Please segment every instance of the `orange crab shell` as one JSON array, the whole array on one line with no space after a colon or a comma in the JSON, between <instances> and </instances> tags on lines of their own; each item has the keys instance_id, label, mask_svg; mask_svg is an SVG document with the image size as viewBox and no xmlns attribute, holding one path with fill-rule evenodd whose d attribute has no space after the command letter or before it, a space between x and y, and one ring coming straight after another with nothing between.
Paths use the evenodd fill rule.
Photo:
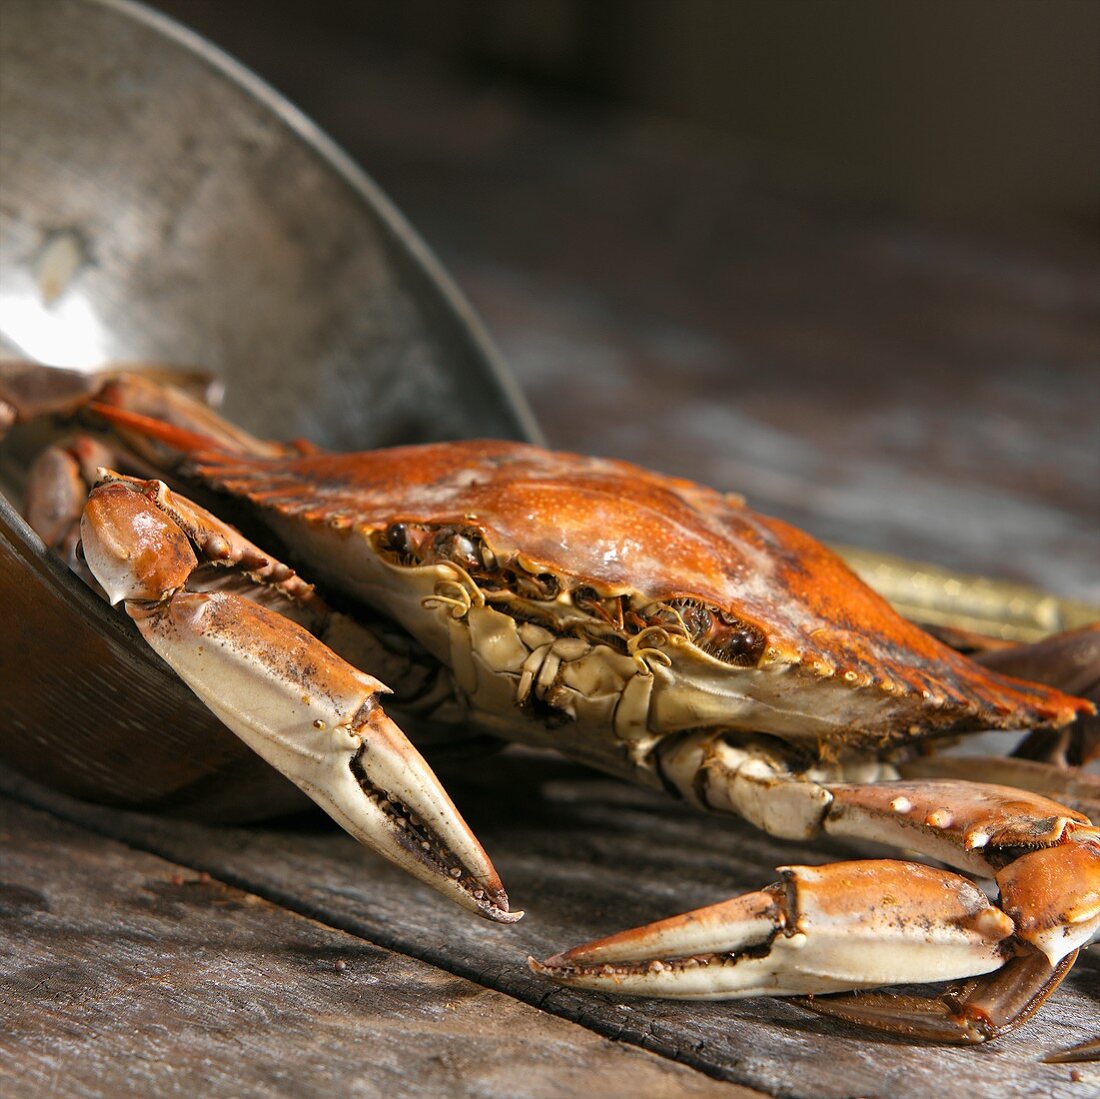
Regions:
<instances>
[{"instance_id":1,"label":"orange crab shell","mask_svg":"<svg viewBox=\"0 0 1100 1099\"><path fill-rule=\"evenodd\" d=\"M192 453L187 471L209 485L292 520L370 537L393 523L476 527L499 559L520 558L525 564L556 575L566 590L589 585L609 594L631 593L637 606L685 598L713 605L764 634L760 666L792 665L808 676L841 680L854 689L873 690L907 703L902 728L898 727L896 707L883 707L883 728L860 727L861 734L886 742L929 734L1067 723L1092 707L1061 692L988 672L903 619L823 545L784 522L754 513L739 498L618 461L579 456L505 441L464 441L338 455L318 454L262 459L210 451Z\"/></svg>"}]
</instances>

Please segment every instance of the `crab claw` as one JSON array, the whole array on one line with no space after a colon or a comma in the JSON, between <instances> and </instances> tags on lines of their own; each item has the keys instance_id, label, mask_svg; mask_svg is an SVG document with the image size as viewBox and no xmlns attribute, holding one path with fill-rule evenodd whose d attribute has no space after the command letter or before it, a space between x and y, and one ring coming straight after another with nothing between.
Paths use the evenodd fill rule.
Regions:
<instances>
[{"instance_id":1,"label":"crab claw","mask_svg":"<svg viewBox=\"0 0 1100 1099\"><path fill-rule=\"evenodd\" d=\"M301 626L270 609L231 591L189 592L181 588L197 566L201 539L185 533L178 522L204 517L199 508L180 514L187 502L169 493L160 482L115 482L99 486L90 497L82 520L82 539L87 563L114 603L121 601L147 641L227 727L304 791L355 838L463 906L495 921L512 922L523 914L508 910L508 900L494 866L421 755L376 701L388 688L346 662ZM206 544L226 547L221 527Z\"/></svg>"},{"instance_id":2,"label":"crab claw","mask_svg":"<svg viewBox=\"0 0 1100 1099\"><path fill-rule=\"evenodd\" d=\"M609 937L530 964L534 971L570 986L668 998L714 999L832 992L894 983L936 981L991 972L1005 963L1005 942L1013 935L1013 922L964 877L925 866L892 860L868 860L813 867L783 867L784 880L760 891Z\"/></svg>"}]
</instances>

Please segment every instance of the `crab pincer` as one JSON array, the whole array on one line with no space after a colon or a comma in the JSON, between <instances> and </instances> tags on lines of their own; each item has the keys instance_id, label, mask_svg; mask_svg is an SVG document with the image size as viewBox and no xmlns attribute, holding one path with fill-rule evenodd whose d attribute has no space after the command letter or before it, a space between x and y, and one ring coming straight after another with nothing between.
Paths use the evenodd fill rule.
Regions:
<instances>
[{"instance_id":1,"label":"crab pincer","mask_svg":"<svg viewBox=\"0 0 1100 1099\"><path fill-rule=\"evenodd\" d=\"M1004 961L1003 943L1013 934L1013 922L964 877L921 865L886 859L779 868L783 880L761 890L593 942L532 965L536 971L573 985L672 998L722 999L743 996L824 993L889 983L951 979L1000 968Z\"/></svg>"},{"instance_id":2,"label":"crab pincer","mask_svg":"<svg viewBox=\"0 0 1100 1099\"><path fill-rule=\"evenodd\" d=\"M136 480L101 470L100 483L89 497L81 522L82 547L89 567L113 603L122 602L146 640L226 726L306 793L355 838L463 906L498 922L513 922L523 913L509 911L508 899L492 863L422 756L383 710L378 700L387 687L342 659L292 617L316 618L327 611L308 585L204 509L171 492L162 482Z\"/></svg>"},{"instance_id":3,"label":"crab pincer","mask_svg":"<svg viewBox=\"0 0 1100 1099\"><path fill-rule=\"evenodd\" d=\"M937 998L876 994L811 1000L805 1006L854 1022L930 1040L964 1043L984 1042L1031 1017L1060 982L1079 952L1100 930L1100 832L1084 816L1037 795L990 785L950 782L834 784L815 828L833 835L874 839L911 847L978 874L994 877L1001 895L997 906L969 879L951 871L898 860L859 860L814 867L781 867L782 881L765 889L586 944L530 965L537 972L572 986L667 998L722 999L764 995L813 995L893 985L986 977Z\"/></svg>"}]
</instances>

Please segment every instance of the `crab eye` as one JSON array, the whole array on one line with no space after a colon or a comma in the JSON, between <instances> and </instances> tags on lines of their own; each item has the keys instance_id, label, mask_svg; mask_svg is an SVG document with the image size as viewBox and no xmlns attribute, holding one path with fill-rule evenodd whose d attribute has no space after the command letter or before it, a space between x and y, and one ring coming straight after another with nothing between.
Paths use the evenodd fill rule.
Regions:
<instances>
[{"instance_id":1,"label":"crab eye","mask_svg":"<svg viewBox=\"0 0 1100 1099\"><path fill-rule=\"evenodd\" d=\"M725 611L686 599L668 604L675 611L694 645L723 662L740 666L756 666L762 657L766 646L765 634L755 626L739 619Z\"/></svg>"},{"instance_id":2,"label":"crab eye","mask_svg":"<svg viewBox=\"0 0 1100 1099\"><path fill-rule=\"evenodd\" d=\"M624 625L624 602L622 597L603 597L591 586L581 586L574 589L571 594L573 605L584 612L620 628Z\"/></svg>"},{"instance_id":3,"label":"crab eye","mask_svg":"<svg viewBox=\"0 0 1100 1099\"><path fill-rule=\"evenodd\" d=\"M764 635L756 629L743 623L732 628L715 638L714 653L721 659L740 666L752 666L757 664L762 656L765 645Z\"/></svg>"},{"instance_id":4,"label":"crab eye","mask_svg":"<svg viewBox=\"0 0 1100 1099\"><path fill-rule=\"evenodd\" d=\"M385 548L397 553L405 554L411 552L411 546L408 529L405 523L395 522L386 527L382 535L382 542Z\"/></svg>"},{"instance_id":5,"label":"crab eye","mask_svg":"<svg viewBox=\"0 0 1100 1099\"><path fill-rule=\"evenodd\" d=\"M514 591L524 598L536 601L550 601L557 597L561 589L561 583L555 575L548 573L533 574L520 569L510 569L507 573L508 581Z\"/></svg>"}]
</instances>

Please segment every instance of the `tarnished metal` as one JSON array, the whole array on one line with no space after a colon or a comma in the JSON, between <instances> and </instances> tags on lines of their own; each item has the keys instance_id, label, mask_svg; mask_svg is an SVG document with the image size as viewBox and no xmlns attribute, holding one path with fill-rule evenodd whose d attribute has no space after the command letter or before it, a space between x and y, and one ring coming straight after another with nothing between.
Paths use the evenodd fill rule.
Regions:
<instances>
[{"instance_id":1,"label":"tarnished metal","mask_svg":"<svg viewBox=\"0 0 1100 1099\"><path fill-rule=\"evenodd\" d=\"M4 0L0 29L0 352L85 368L114 360L202 364L224 383L226 409L239 423L268 434L296 433L343 446L481 435L532 438L538 430L476 319L424 245L373 182L293 107L209 44L147 8L120 0ZM0 498L0 598L6 607L0 644L0 757L73 793L222 817L277 812L296 802L223 731L210 733L210 717L58 563L44 558L40 541ZM0 458L0 488L18 500L26 466ZM222 797L230 774L255 793ZM142 742L148 724L170 732L156 745ZM72 655L64 677L50 668L59 650ZM73 736L83 749L81 768L72 763ZM96 669L75 666L80 652Z\"/></svg>"}]
</instances>

